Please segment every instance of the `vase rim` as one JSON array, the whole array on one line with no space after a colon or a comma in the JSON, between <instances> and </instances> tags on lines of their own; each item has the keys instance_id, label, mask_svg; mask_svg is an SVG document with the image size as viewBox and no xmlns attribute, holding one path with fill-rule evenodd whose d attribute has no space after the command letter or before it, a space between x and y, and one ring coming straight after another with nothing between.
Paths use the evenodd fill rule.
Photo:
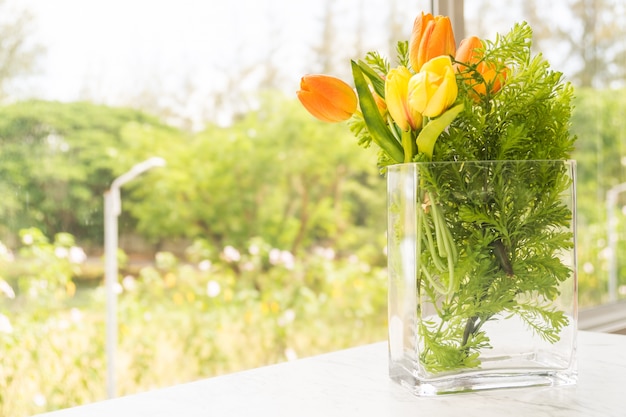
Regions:
<instances>
[{"instance_id":1,"label":"vase rim","mask_svg":"<svg viewBox=\"0 0 626 417\"><path fill-rule=\"evenodd\" d=\"M508 160L502 159L504 160L469 160L447 161L430 161L406 162L387 165L387 168L414 165L433 165L456 164L479 164L502 163L543 163L550 162L554 163L558 162L566 164L576 164L576 159L516 159Z\"/></svg>"}]
</instances>

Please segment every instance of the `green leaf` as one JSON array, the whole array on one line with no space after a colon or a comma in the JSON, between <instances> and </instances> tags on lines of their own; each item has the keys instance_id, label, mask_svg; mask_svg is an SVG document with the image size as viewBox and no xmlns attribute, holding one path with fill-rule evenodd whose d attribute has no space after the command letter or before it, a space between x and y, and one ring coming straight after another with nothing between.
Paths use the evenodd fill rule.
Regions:
<instances>
[{"instance_id":1,"label":"green leaf","mask_svg":"<svg viewBox=\"0 0 626 417\"><path fill-rule=\"evenodd\" d=\"M435 143L439 136L451 123L464 108L464 104L459 104L449 109L437 118L429 121L423 128L416 140L418 148L418 152L426 154L431 160Z\"/></svg>"},{"instance_id":2,"label":"green leaf","mask_svg":"<svg viewBox=\"0 0 626 417\"><path fill-rule=\"evenodd\" d=\"M395 138L387 126L381 115L370 91L361 67L355 61L351 61L353 75L361 109L365 121L373 141L393 159L398 163L402 163L404 159L404 153L400 144Z\"/></svg>"},{"instance_id":3,"label":"green leaf","mask_svg":"<svg viewBox=\"0 0 626 417\"><path fill-rule=\"evenodd\" d=\"M385 99L385 88L384 81L377 72L372 69L372 68L363 61L359 61L358 64L359 67L365 76L370 80L375 91L381 98Z\"/></svg>"}]
</instances>

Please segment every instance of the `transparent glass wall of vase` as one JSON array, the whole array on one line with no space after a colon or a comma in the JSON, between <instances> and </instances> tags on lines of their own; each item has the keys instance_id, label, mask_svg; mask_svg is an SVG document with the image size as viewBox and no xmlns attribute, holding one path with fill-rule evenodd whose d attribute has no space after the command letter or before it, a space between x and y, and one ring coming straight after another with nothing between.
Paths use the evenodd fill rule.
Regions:
<instances>
[{"instance_id":1,"label":"transparent glass wall of vase","mask_svg":"<svg viewBox=\"0 0 626 417\"><path fill-rule=\"evenodd\" d=\"M391 378L407 386L417 395L429 395L486 389L542 385L563 385L576 383L577 274L576 267L576 163L570 160L559 161L497 161L408 163L388 167L389 369Z\"/></svg>"}]
</instances>

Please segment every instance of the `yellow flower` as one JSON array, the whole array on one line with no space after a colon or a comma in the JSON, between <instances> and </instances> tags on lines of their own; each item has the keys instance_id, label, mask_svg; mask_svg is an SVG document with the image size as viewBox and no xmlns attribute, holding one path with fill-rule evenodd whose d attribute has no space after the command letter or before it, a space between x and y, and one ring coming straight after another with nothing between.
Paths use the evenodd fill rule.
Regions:
<instances>
[{"instance_id":1,"label":"yellow flower","mask_svg":"<svg viewBox=\"0 0 626 417\"><path fill-rule=\"evenodd\" d=\"M176 275L170 272L164 276L164 284L166 288L171 288L175 286L176 284Z\"/></svg>"},{"instance_id":2,"label":"yellow flower","mask_svg":"<svg viewBox=\"0 0 626 417\"><path fill-rule=\"evenodd\" d=\"M300 90L297 93L298 98L308 112L318 119L322 121L331 123L344 121L350 118L356 110L357 104L357 99L356 94L348 84L341 80L335 77L318 74L316 75L307 75L301 78Z\"/></svg>"},{"instance_id":3,"label":"yellow flower","mask_svg":"<svg viewBox=\"0 0 626 417\"><path fill-rule=\"evenodd\" d=\"M173 302L177 305L182 305L184 302L184 298L182 294L179 292L177 292L173 294L172 297Z\"/></svg>"},{"instance_id":4,"label":"yellow flower","mask_svg":"<svg viewBox=\"0 0 626 417\"><path fill-rule=\"evenodd\" d=\"M436 117L440 115L454 103L457 97L458 89L456 82L455 74L450 57L446 56L442 56L432 59L422 66L421 70L410 79L408 87L409 93L409 106L427 117Z\"/></svg>"},{"instance_id":5,"label":"yellow flower","mask_svg":"<svg viewBox=\"0 0 626 417\"><path fill-rule=\"evenodd\" d=\"M408 97L409 95L409 82L412 75L408 68L401 66L390 70L386 77L385 86L385 100L387 105L387 109L392 118L399 127L404 131L421 127L422 116L419 112L415 112L409 105Z\"/></svg>"},{"instance_id":6,"label":"yellow flower","mask_svg":"<svg viewBox=\"0 0 626 417\"><path fill-rule=\"evenodd\" d=\"M411 66L415 72L419 72L424 64L433 58L440 56L454 56L456 51L456 45L450 19L446 16L434 16L429 13L426 14L422 12L415 20L411 36L409 42L409 58Z\"/></svg>"},{"instance_id":7,"label":"yellow flower","mask_svg":"<svg viewBox=\"0 0 626 417\"><path fill-rule=\"evenodd\" d=\"M76 286L74 282L72 281L68 281L66 284L66 292L69 297L73 297L75 295L76 291Z\"/></svg>"}]
</instances>

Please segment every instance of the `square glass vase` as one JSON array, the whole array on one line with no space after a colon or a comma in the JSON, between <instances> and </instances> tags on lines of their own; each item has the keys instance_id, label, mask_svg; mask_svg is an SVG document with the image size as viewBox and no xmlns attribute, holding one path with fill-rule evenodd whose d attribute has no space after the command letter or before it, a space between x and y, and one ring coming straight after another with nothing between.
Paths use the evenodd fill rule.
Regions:
<instances>
[{"instance_id":1,"label":"square glass vase","mask_svg":"<svg viewBox=\"0 0 626 417\"><path fill-rule=\"evenodd\" d=\"M576 205L575 160L525 160L520 161L425 162L391 165L387 170L388 214L388 332L390 377L420 396L428 396L491 389L575 384L577 379L576 350L577 332Z\"/></svg>"}]
</instances>

